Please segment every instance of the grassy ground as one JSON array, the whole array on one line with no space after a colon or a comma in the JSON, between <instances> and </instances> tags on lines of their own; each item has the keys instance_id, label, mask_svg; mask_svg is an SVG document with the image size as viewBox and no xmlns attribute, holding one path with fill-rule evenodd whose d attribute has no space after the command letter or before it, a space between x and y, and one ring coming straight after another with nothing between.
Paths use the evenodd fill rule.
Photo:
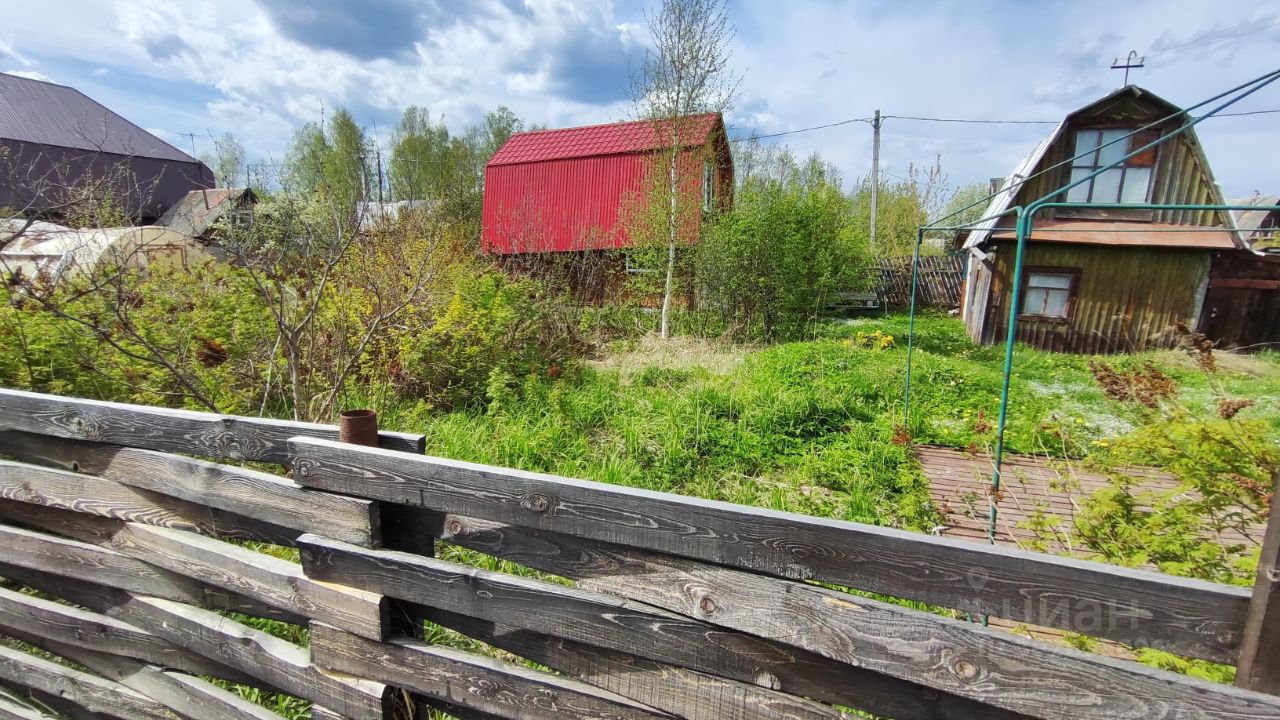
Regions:
<instances>
[{"instance_id":1,"label":"grassy ground","mask_svg":"<svg viewBox=\"0 0 1280 720\"><path fill-rule=\"evenodd\" d=\"M902 394L906 357L907 317L896 315L830 323L817 340L766 347L740 347L687 339L662 342L646 337L614 344L595 360L555 378L535 377L492 385L488 410L439 414L424 406L375 403L385 428L425 433L430 454L824 516L926 531L936 522L924 477L903 439L962 447L990 445L999 401L1003 348L973 346L957 319L932 314L918 319L911 418L902 434ZM1083 456L1133 429L1131 412L1106 398L1088 368L1091 358L1130 368L1150 362L1177 381L1182 404L1209 409L1222 395L1255 400L1240 416L1264 422L1280 441L1280 355L1218 356L1219 372L1209 376L1185 353L1166 351L1101 359L1017 349L1007 444L1014 451ZM517 565L444 544L440 556L458 562L520 574L535 574ZM233 688L292 719L305 715L307 705L293 697ZM433 625L432 641L504 657L508 655ZM305 645L305 631L273 621L239 617L255 627ZM295 550L254 545L258 550L296 561ZM1163 654L1151 663L1164 667L1178 659Z\"/></svg>"},{"instance_id":2,"label":"grassy ground","mask_svg":"<svg viewBox=\"0 0 1280 720\"><path fill-rule=\"evenodd\" d=\"M402 408L384 415L384 426L425 433L431 454L831 517L921 529L933 521L926 484L910 451L895 441L895 427L901 424L907 317L898 315L829 324L819 340L760 348L732 347L683 339L666 344L648 340L627 341L608 348L597 361L557 379L533 378L492 391L489 411L435 414L425 409ZM998 406L1003 348L973 346L957 319L931 314L918 320L909 435L916 441L962 447L990 444ZM1106 398L1088 370L1089 357L1017 349L1006 444L1011 451L1080 455L1133 428L1126 410ZM1179 382L1181 400L1188 405L1211 405L1221 393L1258 401L1244 413L1268 423L1280 438L1280 356L1219 356L1220 371L1210 379L1185 353L1164 351L1101 359L1126 367L1151 362Z\"/></svg>"}]
</instances>

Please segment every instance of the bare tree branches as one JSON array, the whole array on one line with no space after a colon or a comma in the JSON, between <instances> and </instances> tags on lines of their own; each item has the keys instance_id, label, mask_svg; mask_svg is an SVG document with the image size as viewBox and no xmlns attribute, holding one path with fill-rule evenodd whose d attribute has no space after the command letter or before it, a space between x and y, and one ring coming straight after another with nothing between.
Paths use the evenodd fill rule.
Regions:
<instances>
[{"instance_id":1,"label":"bare tree branches","mask_svg":"<svg viewBox=\"0 0 1280 720\"><path fill-rule=\"evenodd\" d=\"M706 112L726 112L736 100L740 80L731 72L729 46L734 36L723 0L664 0L657 14L646 15L654 46L647 51L638 76L632 80L632 95L639 117L654 121L655 131L666 148L669 204L667 258L659 334L665 339L670 336L670 316L677 252L680 178L679 155L688 141L688 116Z\"/></svg>"}]
</instances>

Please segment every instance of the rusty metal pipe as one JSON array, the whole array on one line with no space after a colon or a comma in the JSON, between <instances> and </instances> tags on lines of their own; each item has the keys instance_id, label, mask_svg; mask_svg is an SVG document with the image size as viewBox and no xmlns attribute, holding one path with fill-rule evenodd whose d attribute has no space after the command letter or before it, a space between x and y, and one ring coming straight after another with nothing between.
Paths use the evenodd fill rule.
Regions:
<instances>
[{"instance_id":1,"label":"rusty metal pipe","mask_svg":"<svg viewBox=\"0 0 1280 720\"><path fill-rule=\"evenodd\" d=\"M339 441L346 443L376 447L379 443L377 415L374 411L366 409L355 409L341 412L339 420Z\"/></svg>"}]
</instances>

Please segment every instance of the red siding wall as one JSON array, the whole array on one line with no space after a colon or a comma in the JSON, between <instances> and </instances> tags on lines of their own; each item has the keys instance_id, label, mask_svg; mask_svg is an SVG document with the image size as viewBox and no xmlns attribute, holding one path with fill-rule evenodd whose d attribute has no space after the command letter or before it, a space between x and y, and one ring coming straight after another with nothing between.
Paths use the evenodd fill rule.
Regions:
<instances>
[{"instance_id":1,"label":"red siding wall","mask_svg":"<svg viewBox=\"0 0 1280 720\"><path fill-rule=\"evenodd\" d=\"M641 152L488 166L485 172L483 215L483 250L493 254L611 249L629 246L629 241L619 221L626 207L639 201L644 190L646 169L654 157ZM695 147L682 152L680 164L688 202L701 203L703 147ZM697 226L682 233L687 241L696 240Z\"/></svg>"}]
</instances>

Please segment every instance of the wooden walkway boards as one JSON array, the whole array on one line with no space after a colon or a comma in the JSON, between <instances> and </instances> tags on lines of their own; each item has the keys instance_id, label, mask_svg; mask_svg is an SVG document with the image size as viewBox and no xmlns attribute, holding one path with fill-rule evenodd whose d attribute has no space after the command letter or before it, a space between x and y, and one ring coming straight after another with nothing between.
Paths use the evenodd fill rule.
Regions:
<instances>
[{"instance_id":1,"label":"wooden walkway boards","mask_svg":"<svg viewBox=\"0 0 1280 720\"><path fill-rule=\"evenodd\" d=\"M1109 484L1106 476L1086 471L1076 462L1010 454L1005 457L1002 475L1002 491L998 503L996 545L1052 552L1062 552L1070 547L1068 540L1050 541L1048 547L1036 546L1036 533L1028 528L1027 521L1038 513L1056 516L1065 533L1073 529L1073 517L1089 494ZM993 457L986 452L974 454L948 447L924 445L915 449L930 484L932 500L944 516L944 523L937 531L940 536L988 543L988 533ZM990 624L1028 638L1052 642L1066 643L1064 630L991 617ZM1179 484L1172 475L1150 468L1131 468L1130 475L1142 478L1141 487L1150 490L1171 490ZM1123 644L1100 640L1093 645L1093 651L1118 658L1134 659L1134 653ZM1259 543L1265 528L1259 525L1251 535ZM1228 541L1239 541L1240 535L1225 536ZM1083 554L1081 548L1075 547L1076 554Z\"/></svg>"},{"instance_id":2,"label":"wooden walkway boards","mask_svg":"<svg viewBox=\"0 0 1280 720\"><path fill-rule=\"evenodd\" d=\"M1108 484L1107 476L1086 471L1076 462L1007 453L1002 474L1002 488L997 503L996 544L1029 549L1037 534L1028 527L1028 521L1038 515L1056 516L1064 529L1072 528L1074 515L1089 495ZM931 487L932 500L946 519L939 534L945 537L987 541L993 460L987 452L974 454L952 448L926 445L917 447L916 452ZM1130 476L1141 478L1140 487L1149 490L1170 490L1177 487L1177 480L1170 474L1150 468L1131 468ZM1260 525L1254 539L1260 541L1263 529ZM1228 541L1239 541L1238 536L1223 536ZM1052 551L1065 548L1044 548Z\"/></svg>"}]
</instances>

